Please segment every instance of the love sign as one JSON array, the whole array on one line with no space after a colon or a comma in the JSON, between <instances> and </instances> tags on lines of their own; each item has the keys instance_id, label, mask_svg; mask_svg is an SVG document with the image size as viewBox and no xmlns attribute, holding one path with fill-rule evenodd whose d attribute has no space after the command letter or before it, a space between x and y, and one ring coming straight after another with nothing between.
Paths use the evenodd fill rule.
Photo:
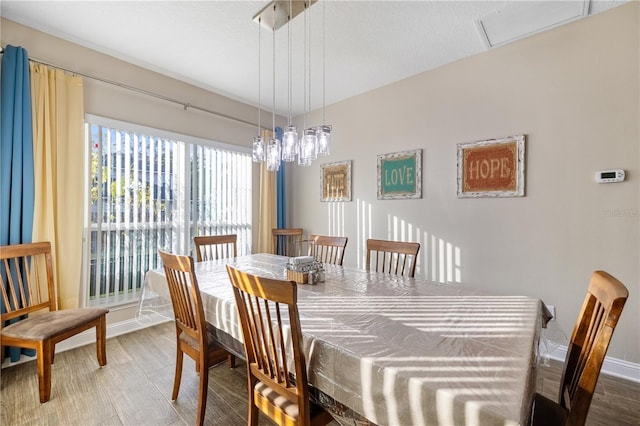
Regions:
<instances>
[{"instance_id":1,"label":"love sign","mask_svg":"<svg viewBox=\"0 0 640 426\"><path fill-rule=\"evenodd\" d=\"M390 199L421 198L421 178L422 150L413 150L398 153L378 155L378 199Z\"/></svg>"}]
</instances>

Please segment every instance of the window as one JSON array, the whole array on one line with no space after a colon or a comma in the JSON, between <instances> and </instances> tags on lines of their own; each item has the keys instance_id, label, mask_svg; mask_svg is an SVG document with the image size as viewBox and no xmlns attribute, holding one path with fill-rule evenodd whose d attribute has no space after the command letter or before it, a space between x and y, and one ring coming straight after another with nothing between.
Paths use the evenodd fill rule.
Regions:
<instances>
[{"instance_id":1,"label":"window","mask_svg":"<svg viewBox=\"0 0 640 426\"><path fill-rule=\"evenodd\" d=\"M146 270L162 267L156 250L160 248L176 253L193 253L192 237L196 235L223 234L234 233L238 235L238 255L251 254L251 180L252 160L248 149L207 141L93 116L86 115L85 140L90 147L87 162L87 193L85 277L86 304L114 306L137 301Z\"/></svg>"}]
</instances>

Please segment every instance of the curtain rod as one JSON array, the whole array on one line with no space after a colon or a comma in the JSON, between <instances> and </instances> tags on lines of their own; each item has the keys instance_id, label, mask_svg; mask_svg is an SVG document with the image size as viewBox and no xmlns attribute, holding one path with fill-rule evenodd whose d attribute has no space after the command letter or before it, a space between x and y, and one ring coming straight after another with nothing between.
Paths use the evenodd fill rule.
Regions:
<instances>
[{"instance_id":1,"label":"curtain rod","mask_svg":"<svg viewBox=\"0 0 640 426\"><path fill-rule=\"evenodd\" d=\"M85 73L73 70L57 65L33 58L28 58L29 61L45 65L64 71L102 82L159 99L180 105L184 108L185 112L189 108L205 112L220 117L238 122L244 124L256 127L258 124L234 117L205 108L159 94L122 83L106 79ZM3 54L5 51L4 47L0 47L0 54Z\"/></svg>"}]
</instances>

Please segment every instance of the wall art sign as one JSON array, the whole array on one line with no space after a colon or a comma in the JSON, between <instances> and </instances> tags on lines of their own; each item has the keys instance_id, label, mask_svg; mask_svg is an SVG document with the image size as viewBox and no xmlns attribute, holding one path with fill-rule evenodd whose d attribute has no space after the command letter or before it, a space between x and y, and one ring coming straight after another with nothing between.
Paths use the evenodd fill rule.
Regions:
<instances>
[{"instance_id":1,"label":"wall art sign","mask_svg":"<svg viewBox=\"0 0 640 426\"><path fill-rule=\"evenodd\" d=\"M351 201L351 160L338 162L321 164L321 201L325 202L334 201Z\"/></svg>"},{"instance_id":2,"label":"wall art sign","mask_svg":"<svg viewBox=\"0 0 640 426\"><path fill-rule=\"evenodd\" d=\"M487 140L469 143L461 143L457 145L457 194L459 198L474 197L524 197L525 185L525 135L518 135L499 139Z\"/></svg>"},{"instance_id":3,"label":"wall art sign","mask_svg":"<svg viewBox=\"0 0 640 426\"><path fill-rule=\"evenodd\" d=\"M378 155L377 160L377 173L378 199L409 199L422 198L421 188L422 176L421 170L422 164L422 149L414 150L388 154Z\"/></svg>"}]
</instances>

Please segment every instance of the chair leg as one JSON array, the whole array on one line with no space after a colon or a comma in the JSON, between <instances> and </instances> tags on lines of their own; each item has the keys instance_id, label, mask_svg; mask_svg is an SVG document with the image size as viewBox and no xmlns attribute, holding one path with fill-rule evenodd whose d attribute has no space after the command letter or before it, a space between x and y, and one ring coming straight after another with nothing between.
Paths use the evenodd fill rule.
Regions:
<instances>
[{"instance_id":1,"label":"chair leg","mask_svg":"<svg viewBox=\"0 0 640 426\"><path fill-rule=\"evenodd\" d=\"M181 378L183 363L183 353L180 347L178 342L177 348L176 359L176 366L175 370L174 383L172 395L172 400L176 400L178 396L180 386Z\"/></svg>"},{"instance_id":2,"label":"chair leg","mask_svg":"<svg viewBox=\"0 0 640 426\"><path fill-rule=\"evenodd\" d=\"M39 342L37 350L37 364L38 374L39 392L40 402L43 403L49 401L51 392L51 361L52 345L50 339Z\"/></svg>"},{"instance_id":3,"label":"chair leg","mask_svg":"<svg viewBox=\"0 0 640 426\"><path fill-rule=\"evenodd\" d=\"M227 357L227 364L230 369L236 368L236 356L232 354L229 354Z\"/></svg>"},{"instance_id":4,"label":"chair leg","mask_svg":"<svg viewBox=\"0 0 640 426\"><path fill-rule=\"evenodd\" d=\"M107 364L106 349L106 315L103 315L96 326L96 337L97 359L100 366L104 366Z\"/></svg>"},{"instance_id":5,"label":"chair leg","mask_svg":"<svg viewBox=\"0 0 640 426\"><path fill-rule=\"evenodd\" d=\"M202 426L204 423L208 390L208 369L203 366L200 370L199 391L198 404L196 422L197 425ZM203 362L202 364L207 364Z\"/></svg>"},{"instance_id":6,"label":"chair leg","mask_svg":"<svg viewBox=\"0 0 640 426\"><path fill-rule=\"evenodd\" d=\"M248 370L247 372L249 376L248 383L249 390L248 388L248 426L258 426L259 415L258 408L255 403L254 387L257 381L250 376L250 372ZM249 368L246 369L249 370Z\"/></svg>"}]
</instances>

